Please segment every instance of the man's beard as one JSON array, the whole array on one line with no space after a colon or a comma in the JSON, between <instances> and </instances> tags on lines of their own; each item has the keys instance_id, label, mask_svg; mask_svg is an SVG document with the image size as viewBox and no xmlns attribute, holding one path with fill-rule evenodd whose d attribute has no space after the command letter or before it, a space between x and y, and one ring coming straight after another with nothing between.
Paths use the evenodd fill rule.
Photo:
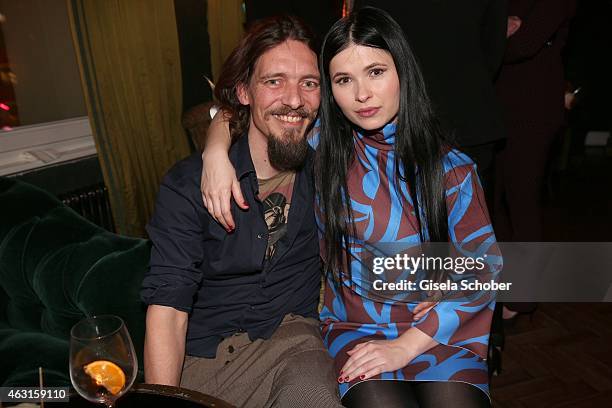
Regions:
<instances>
[{"instance_id":1,"label":"man's beard","mask_svg":"<svg viewBox=\"0 0 612 408\"><path fill-rule=\"evenodd\" d=\"M267 151L270 164L276 169L280 171L296 171L302 168L307 157L309 146L304 134L300 135L298 140L295 140L296 132L301 132L304 130L292 130L284 132L282 137L268 135Z\"/></svg>"},{"instance_id":2,"label":"man's beard","mask_svg":"<svg viewBox=\"0 0 612 408\"><path fill-rule=\"evenodd\" d=\"M302 168L307 156L309 147L304 133L307 129L289 129L283 131L282 135L278 136L270 134L267 135L268 142L267 147L268 158L272 166L279 171L296 171ZM294 110L288 107L281 107L267 113L270 115L298 115L312 123L316 115L316 111L312 112L302 107Z\"/></svg>"}]
</instances>

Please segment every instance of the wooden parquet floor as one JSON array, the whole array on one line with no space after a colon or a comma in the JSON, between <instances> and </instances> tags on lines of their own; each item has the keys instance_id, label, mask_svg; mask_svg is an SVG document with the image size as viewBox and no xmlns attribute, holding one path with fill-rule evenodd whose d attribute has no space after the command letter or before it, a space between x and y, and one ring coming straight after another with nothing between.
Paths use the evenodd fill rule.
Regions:
<instances>
[{"instance_id":1,"label":"wooden parquet floor","mask_svg":"<svg viewBox=\"0 0 612 408\"><path fill-rule=\"evenodd\" d=\"M493 378L491 383L493 406L497 408L592 407L612 407L612 303L589 304L585 303L548 303L539 305L531 320L528 316L521 316L514 327L506 332L506 344L503 354L501 374Z\"/></svg>"},{"instance_id":2,"label":"wooden parquet floor","mask_svg":"<svg viewBox=\"0 0 612 408\"><path fill-rule=\"evenodd\" d=\"M522 316L511 330L506 330L506 343L502 358L502 372L490 381L494 408L579 408L612 407L612 303L549 303L539 305L531 320L526 316ZM595 156L584 155L580 161L554 180L554 193L548 198L544 223L547 241L612 241L612 157L597 151Z\"/></svg>"}]
</instances>

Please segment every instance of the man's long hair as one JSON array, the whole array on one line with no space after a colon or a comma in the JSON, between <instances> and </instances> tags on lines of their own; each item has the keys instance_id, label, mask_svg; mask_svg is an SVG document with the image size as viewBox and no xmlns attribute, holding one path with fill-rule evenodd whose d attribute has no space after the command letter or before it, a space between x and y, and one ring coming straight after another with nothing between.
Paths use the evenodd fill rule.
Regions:
<instances>
[{"instance_id":1,"label":"man's long hair","mask_svg":"<svg viewBox=\"0 0 612 408\"><path fill-rule=\"evenodd\" d=\"M286 15L282 15L259 20L250 27L243 38L225 61L215 87L214 96L229 119L232 142L248 130L250 115L249 106L240 105L237 95L237 89L239 85L248 86L254 71L255 65L260 57L267 51L279 45L288 40L294 40L304 43L316 54L314 39L308 27L302 21L295 17Z\"/></svg>"},{"instance_id":2,"label":"man's long hair","mask_svg":"<svg viewBox=\"0 0 612 408\"><path fill-rule=\"evenodd\" d=\"M343 259L343 245L349 249L349 237L355 233L351 204L347 184L348 169L354 158L353 124L345 117L333 98L329 65L333 57L353 44L385 50L393 57L400 83L400 99L395 141L396 166L395 172L398 178L406 181L415 209L422 241L443 242L448 240L448 228L444 181L443 154L445 146L445 136L434 114L417 61L398 24L385 12L380 9L365 7L334 23L324 40L320 58L321 90L321 104L319 110L321 128L316 170L317 186L325 219L325 252L328 270L332 270L336 276L344 260L350 265L350 259Z\"/></svg>"}]
</instances>

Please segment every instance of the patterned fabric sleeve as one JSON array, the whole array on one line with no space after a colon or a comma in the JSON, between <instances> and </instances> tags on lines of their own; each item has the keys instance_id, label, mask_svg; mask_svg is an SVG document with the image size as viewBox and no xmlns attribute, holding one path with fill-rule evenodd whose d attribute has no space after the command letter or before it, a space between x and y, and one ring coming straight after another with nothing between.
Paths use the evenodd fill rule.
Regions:
<instances>
[{"instance_id":1,"label":"patterned fabric sleeve","mask_svg":"<svg viewBox=\"0 0 612 408\"><path fill-rule=\"evenodd\" d=\"M464 256L484 257L486 265L482 275L493 279L498 276L502 266L502 260L488 214L481 184L477 174L475 164L465 155L456 151L452 151L446 156L445 165L446 192L450 241L454 244L454 249ZM431 310L427 315L414 325L440 343L468 349L486 359L489 332L495 301L491 292L484 292L469 299L457 299L442 301Z\"/></svg>"}]
</instances>

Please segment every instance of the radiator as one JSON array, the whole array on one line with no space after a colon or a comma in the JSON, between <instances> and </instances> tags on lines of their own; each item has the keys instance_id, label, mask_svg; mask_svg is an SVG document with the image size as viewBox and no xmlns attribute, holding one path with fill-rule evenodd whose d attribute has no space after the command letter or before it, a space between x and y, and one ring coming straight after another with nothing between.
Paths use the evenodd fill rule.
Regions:
<instances>
[{"instance_id":1,"label":"radiator","mask_svg":"<svg viewBox=\"0 0 612 408\"><path fill-rule=\"evenodd\" d=\"M63 195L59 197L62 202L87 219L111 232L115 232L111 209L106 186L102 183L74 191Z\"/></svg>"}]
</instances>

